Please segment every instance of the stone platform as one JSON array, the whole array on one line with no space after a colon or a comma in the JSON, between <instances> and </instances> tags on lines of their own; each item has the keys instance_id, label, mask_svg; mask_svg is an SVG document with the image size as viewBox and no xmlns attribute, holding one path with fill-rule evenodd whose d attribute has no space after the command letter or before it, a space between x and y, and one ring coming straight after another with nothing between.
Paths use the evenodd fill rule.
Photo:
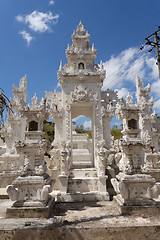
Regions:
<instances>
[{"instance_id":1,"label":"stone platform","mask_svg":"<svg viewBox=\"0 0 160 240\"><path fill-rule=\"evenodd\" d=\"M51 197L50 198L50 199L46 206L38 207L16 207L12 206L7 208L6 211L6 218L49 218L51 214L52 210L54 207L55 203L55 199Z\"/></svg>"},{"instance_id":2,"label":"stone platform","mask_svg":"<svg viewBox=\"0 0 160 240\"><path fill-rule=\"evenodd\" d=\"M121 215L117 210L113 201L100 202L64 203L56 203L52 216L48 219L44 218L32 218L10 219L5 219L5 214L6 208L12 205L11 200L0 200L0 240L29 240L33 239L38 240L86 240L114 240L112 239L119 240L160 240L160 215L153 216L155 214L146 215L148 214Z\"/></svg>"},{"instance_id":3,"label":"stone platform","mask_svg":"<svg viewBox=\"0 0 160 240\"><path fill-rule=\"evenodd\" d=\"M88 202L93 201L91 202L98 201L108 201L109 199L109 195L106 191L106 193L100 193L95 191L93 192L87 192L79 193L81 192L71 193L58 193L57 196L57 202L85 202L83 201Z\"/></svg>"},{"instance_id":4,"label":"stone platform","mask_svg":"<svg viewBox=\"0 0 160 240\"><path fill-rule=\"evenodd\" d=\"M131 215L135 214L144 215L144 214L149 215L156 215L154 216L159 215L160 217L160 202L156 202L155 204L149 205L145 205L145 204L141 206L137 206L135 205L129 206L122 204L123 203L119 200L117 196L114 196L113 198L115 205L117 208L119 212L119 213L125 215L123 214Z\"/></svg>"}]
</instances>

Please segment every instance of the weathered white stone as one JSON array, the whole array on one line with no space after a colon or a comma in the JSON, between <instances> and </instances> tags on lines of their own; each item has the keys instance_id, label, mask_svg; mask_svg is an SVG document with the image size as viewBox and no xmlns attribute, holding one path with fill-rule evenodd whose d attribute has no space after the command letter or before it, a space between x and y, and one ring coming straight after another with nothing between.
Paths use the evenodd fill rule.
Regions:
<instances>
[{"instance_id":1,"label":"weathered white stone","mask_svg":"<svg viewBox=\"0 0 160 240\"><path fill-rule=\"evenodd\" d=\"M160 136L156 114L153 110L153 98L149 98L150 90L150 85L144 87L142 80L137 75L136 82L136 92L137 102L133 104L133 98L129 92L126 101L122 98L117 105L118 100L117 93L108 89L104 91L101 90L106 73L103 67L102 60L99 65L95 64L97 52L93 44L89 46L90 36L85 30L81 21L72 35L72 45L67 47L66 52L67 64L63 65L61 60L59 69L57 73L62 92L45 92L45 97L39 102L36 92L32 100L32 105L26 103L27 95L27 79L25 75L21 80L17 88L14 84L12 89L14 97L11 101L13 108L14 114L9 114L6 124L1 130L1 134L5 139L5 143L0 142L0 177L7 176L14 180L12 184L8 182L7 192L11 199L15 201L14 206L37 207L44 206L48 200L48 195L53 186L53 182L47 173L56 179L55 189L60 191L57 198L60 201L65 201L92 200L109 200L108 190L112 196L117 192L117 202L129 205L155 204L160 195L160 189L159 185L160 179L159 175L160 171L160 154L158 140ZM83 115L91 119L92 138L90 140L87 134L78 134L72 124L72 120L80 115ZM47 150L43 130L43 121L48 119L48 116L52 118L55 124L55 137L53 142L49 144ZM122 139L114 141L110 133L110 122L116 112L117 118L123 121ZM115 193L110 182L110 178L115 190ZM48 154L44 157L46 149Z\"/></svg>"},{"instance_id":2,"label":"weathered white stone","mask_svg":"<svg viewBox=\"0 0 160 240\"><path fill-rule=\"evenodd\" d=\"M16 215L16 207L24 207L32 212L32 207L43 208L43 211L48 211L47 203L49 202L49 194L52 190L54 182L49 176L46 172L47 170L46 165L44 161L44 154L46 147L45 139L43 141L43 121L48 118L47 108L43 99L39 106L38 99L36 95L32 98L32 105L24 106L20 109L21 114L26 120L26 127L25 135L26 137L24 141L17 142L15 146L18 153L22 154L22 166L20 175L12 184L7 187L7 192L12 201L15 201L13 205L12 209L7 209L7 214L12 213L15 209L15 217ZM23 216L25 217L25 211Z\"/></svg>"},{"instance_id":3,"label":"weathered white stone","mask_svg":"<svg viewBox=\"0 0 160 240\"><path fill-rule=\"evenodd\" d=\"M159 185L154 178L154 174L153 170L159 171L159 160L160 154L158 151L158 130L153 124L155 120L155 114L152 110L153 106L153 98L149 99L150 87L149 85L144 88L142 80L137 76L136 81L137 93L136 91L137 103L133 104L132 96L129 93L125 102L122 98L120 104L117 104L116 114L118 118L123 120L123 129L122 131L123 137L119 144L116 148L120 150L121 148L121 157L117 163L121 172L118 175L111 179L112 184L117 194L115 198L119 205L122 210L124 205L132 206L153 205L158 204L154 199L159 197L160 191ZM130 212L129 208L127 211Z\"/></svg>"},{"instance_id":4,"label":"weathered white stone","mask_svg":"<svg viewBox=\"0 0 160 240\"><path fill-rule=\"evenodd\" d=\"M55 123L55 138L52 144L54 148L50 152L52 160L52 169L57 169L57 173L61 168L59 177L60 185L60 192L67 193L80 190L80 192L86 192L86 182L92 185L88 188L88 192L93 191L106 192L106 179L105 170L107 163L107 156L112 142L110 134L110 122L114 114L114 110L117 100L117 93L108 90L104 92L101 92L101 88L105 77L105 71L103 68L102 60L99 66L94 63L97 51L94 47L89 45L90 35L86 32L81 21L76 30L72 35L73 44L66 49L66 55L68 63L63 66L62 61L57 74L62 91L61 95L55 91L46 93L46 99L50 108L50 115ZM77 134L71 121L79 115L83 115L91 119L92 139L88 139L87 134ZM82 172L85 167L90 168L90 173L93 168L97 171L96 182L96 188L93 177L89 180L82 177L78 180L72 178L71 175L73 168L79 168ZM59 164L59 167L54 167L54 164ZM76 183L78 181L78 186Z\"/></svg>"}]
</instances>

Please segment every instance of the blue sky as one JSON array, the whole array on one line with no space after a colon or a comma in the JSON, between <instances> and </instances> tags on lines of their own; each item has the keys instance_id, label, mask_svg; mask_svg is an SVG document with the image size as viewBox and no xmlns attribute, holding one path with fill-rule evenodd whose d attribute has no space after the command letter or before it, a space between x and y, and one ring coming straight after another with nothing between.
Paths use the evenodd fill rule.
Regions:
<instances>
[{"instance_id":1,"label":"blue sky","mask_svg":"<svg viewBox=\"0 0 160 240\"><path fill-rule=\"evenodd\" d=\"M155 62L155 51L148 53L146 48L138 53L139 47L145 43L145 38L156 30L160 24L159 19L160 0L131 0L114 0L110 1L106 0L101 0L97 1L93 0L53 0L0 0L0 27L1 31L0 40L0 86L5 92L7 96L12 97L12 84L18 85L20 80L26 73L28 80L28 103L36 92L39 99L43 97L46 91L53 91L58 85L57 72L59 65L61 59L64 65L66 62L65 53L68 43L71 45L71 35L76 28L80 20L91 35L91 39L90 44L94 43L97 50L97 56L96 63L99 63L102 58L107 73L107 77L104 82L103 90L108 88L117 89L119 92L119 96L126 96L128 89L133 95L135 91L135 78L137 73L143 79L146 86L149 81L151 85L151 94L155 99L155 109L160 114L160 82L158 79L158 71Z\"/></svg>"}]
</instances>

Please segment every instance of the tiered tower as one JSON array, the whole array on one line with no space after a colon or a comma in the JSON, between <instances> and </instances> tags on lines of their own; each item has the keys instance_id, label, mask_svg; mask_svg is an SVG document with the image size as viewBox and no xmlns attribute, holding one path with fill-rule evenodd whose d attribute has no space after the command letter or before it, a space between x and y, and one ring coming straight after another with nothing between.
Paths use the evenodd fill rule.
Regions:
<instances>
[{"instance_id":1,"label":"tiered tower","mask_svg":"<svg viewBox=\"0 0 160 240\"><path fill-rule=\"evenodd\" d=\"M60 184L60 193L65 195L78 192L85 193L87 192L102 193L108 198L108 194L106 191L106 184L105 167L106 161L105 159L107 150L104 147L106 143L103 138L103 127L101 97L101 88L106 75L102 62L98 65L95 64L95 59L98 51L95 49L94 44L91 46L89 45L90 35L85 29L81 21L77 27L76 32L74 31L72 35L72 45L67 47L66 52L67 63L63 66L61 61L58 73L58 77L62 91L62 106L61 115L57 124L56 125L56 132L60 134L56 136L55 142L57 145L57 139L59 139L59 147L63 150L60 151L61 159L61 172L59 176ZM92 139L89 141L87 149L87 141L86 136L75 136L72 125L72 120L80 115L83 115L91 119ZM85 180L85 170L89 177ZM81 140L81 145L77 142ZM54 110L53 117L56 115ZM103 113L106 112L103 107ZM57 113L59 111L57 107Z\"/></svg>"}]
</instances>

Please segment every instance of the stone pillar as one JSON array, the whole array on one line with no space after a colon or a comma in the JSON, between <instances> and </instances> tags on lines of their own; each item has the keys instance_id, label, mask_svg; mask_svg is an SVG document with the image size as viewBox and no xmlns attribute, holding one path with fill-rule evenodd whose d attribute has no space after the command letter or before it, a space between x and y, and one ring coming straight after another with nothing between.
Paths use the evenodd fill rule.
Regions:
<instances>
[{"instance_id":1,"label":"stone pillar","mask_svg":"<svg viewBox=\"0 0 160 240\"><path fill-rule=\"evenodd\" d=\"M60 193L67 193L68 181L68 166L67 155L67 151L65 142L62 143L61 158L61 173L58 178L59 178L60 184Z\"/></svg>"},{"instance_id":2,"label":"stone pillar","mask_svg":"<svg viewBox=\"0 0 160 240\"><path fill-rule=\"evenodd\" d=\"M103 131L103 139L105 140L105 144L104 147L108 149L111 147L111 131L110 122L111 120L114 115L113 110L107 110L103 109L102 111L102 115Z\"/></svg>"}]
</instances>

